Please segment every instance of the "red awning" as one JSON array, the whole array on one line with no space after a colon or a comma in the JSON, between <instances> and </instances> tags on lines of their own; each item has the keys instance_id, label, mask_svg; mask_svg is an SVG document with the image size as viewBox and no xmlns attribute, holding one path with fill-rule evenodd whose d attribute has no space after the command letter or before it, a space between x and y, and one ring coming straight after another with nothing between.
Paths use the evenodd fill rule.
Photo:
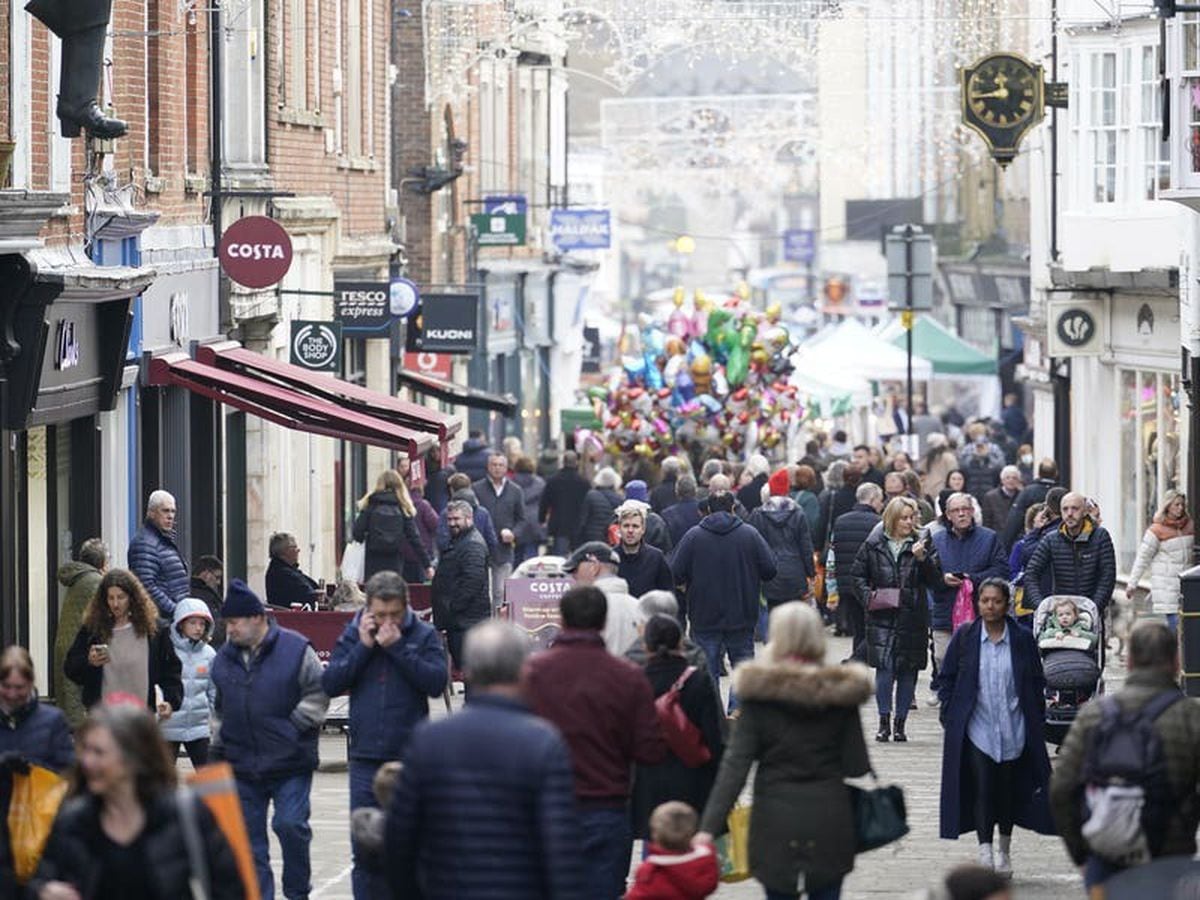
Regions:
<instances>
[{"instance_id":1,"label":"red awning","mask_svg":"<svg viewBox=\"0 0 1200 900\"><path fill-rule=\"evenodd\" d=\"M463 427L460 419L396 397L335 378L318 376L300 367L248 350L235 341L198 346L196 360L230 372L238 373L332 403L340 407L388 421L403 428L431 434L443 448Z\"/></svg>"},{"instance_id":2,"label":"red awning","mask_svg":"<svg viewBox=\"0 0 1200 900\"><path fill-rule=\"evenodd\" d=\"M190 358L186 353L178 352L151 358L149 368L149 383L156 386L175 385L291 429L395 450L417 458L439 444L435 434L413 430L374 416L250 376L218 368Z\"/></svg>"}]
</instances>

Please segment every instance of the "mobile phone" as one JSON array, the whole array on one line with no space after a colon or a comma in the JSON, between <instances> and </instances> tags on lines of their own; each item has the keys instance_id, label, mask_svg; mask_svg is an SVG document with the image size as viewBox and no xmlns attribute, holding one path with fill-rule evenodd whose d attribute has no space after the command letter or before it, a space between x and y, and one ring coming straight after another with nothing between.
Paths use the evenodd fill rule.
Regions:
<instances>
[{"instance_id":1,"label":"mobile phone","mask_svg":"<svg viewBox=\"0 0 1200 900\"><path fill-rule=\"evenodd\" d=\"M92 649L96 650L100 654L104 656L109 656L109 646L106 644L96 644L92 645Z\"/></svg>"}]
</instances>

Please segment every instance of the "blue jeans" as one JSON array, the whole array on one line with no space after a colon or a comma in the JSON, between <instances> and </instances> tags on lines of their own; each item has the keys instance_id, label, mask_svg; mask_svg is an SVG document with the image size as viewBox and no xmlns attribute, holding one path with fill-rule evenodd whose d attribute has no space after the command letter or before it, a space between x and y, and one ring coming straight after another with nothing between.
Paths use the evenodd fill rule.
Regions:
<instances>
[{"instance_id":1,"label":"blue jeans","mask_svg":"<svg viewBox=\"0 0 1200 900\"><path fill-rule=\"evenodd\" d=\"M570 554L572 542L569 537L560 535L552 538L551 545L552 555L561 556L566 556Z\"/></svg>"},{"instance_id":2,"label":"blue jeans","mask_svg":"<svg viewBox=\"0 0 1200 900\"><path fill-rule=\"evenodd\" d=\"M361 807L378 808L372 787L373 779L382 762L369 760L358 760L350 759L349 764L349 797L351 813ZM354 900L370 900L377 896L382 896L382 885L378 872L361 855L362 851L352 839L353 868L352 873L352 888ZM381 864L383 860L377 860L376 864Z\"/></svg>"},{"instance_id":3,"label":"blue jeans","mask_svg":"<svg viewBox=\"0 0 1200 900\"><path fill-rule=\"evenodd\" d=\"M918 671L905 669L898 672L882 668L876 668L876 696L878 713L881 717L892 715L892 702L893 688L895 695L896 719L906 719L916 692Z\"/></svg>"},{"instance_id":4,"label":"blue jeans","mask_svg":"<svg viewBox=\"0 0 1200 900\"><path fill-rule=\"evenodd\" d=\"M285 900L306 900L311 890L310 846L312 834L309 822L312 772L252 781L238 778L236 783L259 883L262 900L274 900L274 881L270 863L267 830L267 811L269 803L274 802L274 813L270 824L281 845L283 860L282 888Z\"/></svg>"},{"instance_id":5,"label":"blue jeans","mask_svg":"<svg viewBox=\"0 0 1200 900\"><path fill-rule=\"evenodd\" d=\"M1094 886L1102 884L1110 878L1124 870L1123 868L1107 861L1094 856L1089 856L1085 862L1084 879L1085 889L1090 890Z\"/></svg>"},{"instance_id":6,"label":"blue jeans","mask_svg":"<svg viewBox=\"0 0 1200 900\"><path fill-rule=\"evenodd\" d=\"M584 862L586 888L583 895L592 900L616 900L624 895L630 866L633 840L628 810L622 808L580 809L579 821L583 838L582 854Z\"/></svg>"},{"instance_id":7,"label":"blue jeans","mask_svg":"<svg viewBox=\"0 0 1200 900\"><path fill-rule=\"evenodd\" d=\"M841 894L842 880L840 877L836 883L830 884L816 890L807 891L804 895L805 900L839 900ZM765 889L765 900L797 900L799 894L795 893L779 892Z\"/></svg>"},{"instance_id":8,"label":"blue jeans","mask_svg":"<svg viewBox=\"0 0 1200 900\"><path fill-rule=\"evenodd\" d=\"M1167 613L1169 614L1164 614L1165 624L1173 633L1178 634L1178 629L1179 613Z\"/></svg>"},{"instance_id":9,"label":"blue jeans","mask_svg":"<svg viewBox=\"0 0 1200 900\"><path fill-rule=\"evenodd\" d=\"M719 690L719 674L723 655L728 652L731 672L740 662L754 659L754 626L746 628L715 631L692 631L692 638L703 649L707 662L708 670ZM736 696L731 690L728 706L730 712L737 708Z\"/></svg>"}]
</instances>

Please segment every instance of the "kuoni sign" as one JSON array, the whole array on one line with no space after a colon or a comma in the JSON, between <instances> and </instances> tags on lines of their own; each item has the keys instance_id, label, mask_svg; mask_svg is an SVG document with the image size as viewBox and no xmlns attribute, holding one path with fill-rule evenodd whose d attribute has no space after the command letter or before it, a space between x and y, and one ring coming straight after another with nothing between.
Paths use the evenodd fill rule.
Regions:
<instances>
[{"instance_id":1,"label":"kuoni sign","mask_svg":"<svg viewBox=\"0 0 1200 900\"><path fill-rule=\"evenodd\" d=\"M279 282L289 270L293 257L292 243L287 232L278 222L265 216L247 216L236 221L223 233L219 249L219 261L224 272L234 281L246 287L256 289L269 287Z\"/></svg>"},{"instance_id":2,"label":"kuoni sign","mask_svg":"<svg viewBox=\"0 0 1200 900\"><path fill-rule=\"evenodd\" d=\"M553 243L560 250L565 251L587 249L605 249L611 247L611 215L608 209L552 209L550 220L550 232Z\"/></svg>"}]
</instances>

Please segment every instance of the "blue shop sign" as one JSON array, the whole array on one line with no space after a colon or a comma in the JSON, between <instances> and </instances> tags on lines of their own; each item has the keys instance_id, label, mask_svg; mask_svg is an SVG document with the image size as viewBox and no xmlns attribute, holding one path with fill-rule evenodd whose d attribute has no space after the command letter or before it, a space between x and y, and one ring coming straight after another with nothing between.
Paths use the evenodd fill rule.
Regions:
<instances>
[{"instance_id":1,"label":"blue shop sign","mask_svg":"<svg viewBox=\"0 0 1200 900\"><path fill-rule=\"evenodd\" d=\"M606 249L610 247L612 239L611 214L608 209L552 209L550 220L550 230L552 242L560 251L567 251L589 249Z\"/></svg>"},{"instance_id":2,"label":"blue shop sign","mask_svg":"<svg viewBox=\"0 0 1200 900\"><path fill-rule=\"evenodd\" d=\"M783 234L783 255L785 260L809 265L814 261L816 253L816 236L815 231L807 229L788 229Z\"/></svg>"}]
</instances>

